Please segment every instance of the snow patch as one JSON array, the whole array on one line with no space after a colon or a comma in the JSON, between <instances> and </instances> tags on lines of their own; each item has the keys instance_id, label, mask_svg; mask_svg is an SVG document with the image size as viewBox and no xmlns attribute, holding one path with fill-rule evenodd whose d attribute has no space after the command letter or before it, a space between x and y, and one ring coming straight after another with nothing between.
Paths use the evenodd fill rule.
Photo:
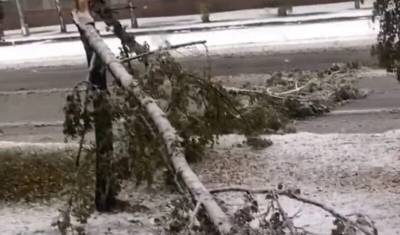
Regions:
<instances>
[{"instance_id":1,"label":"snow patch","mask_svg":"<svg viewBox=\"0 0 400 235\"><path fill-rule=\"evenodd\" d=\"M292 25L268 26L208 31L167 34L137 36L137 40L142 43L147 42L152 49L162 47L168 44L178 44L201 40L206 40L211 54L215 55L228 53L230 54L242 51L277 52L284 50L336 47L339 48L348 45L353 44L358 46L363 45L373 44L379 28L378 22L374 23L367 19L360 19L358 20ZM50 42L0 47L0 69L7 68L16 68L45 65L50 66L62 64L82 64L86 59L84 50L81 41L71 41L69 42L58 42L54 43ZM178 57L195 56L193 51L205 53L204 47L198 46L180 50L173 55ZM105 39L105 41L115 54L118 54L120 45L119 39L113 38Z\"/></svg>"}]
</instances>

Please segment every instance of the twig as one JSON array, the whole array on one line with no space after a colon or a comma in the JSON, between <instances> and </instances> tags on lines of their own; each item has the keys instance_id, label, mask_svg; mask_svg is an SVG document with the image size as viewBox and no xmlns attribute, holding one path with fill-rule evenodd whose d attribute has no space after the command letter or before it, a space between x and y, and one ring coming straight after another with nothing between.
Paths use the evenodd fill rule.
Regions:
<instances>
[{"instance_id":1,"label":"twig","mask_svg":"<svg viewBox=\"0 0 400 235\"><path fill-rule=\"evenodd\" d=\"M296 88L291 90L286 91L278 93L274 93L274 95L278 96L287 95L298 92L305 88L310 84L311 84L312 80L309 80L306 84L300 87L297 87L297 82L296 84Z\"/></svg>"},{"instance_id":2,"label":"twig","mask_svg":"<svg viewBox=\"0 0 400 235\"><path fill-rule=\"evenodd\" d=\"M225 187L210 189L210 193L216 194L220 193L229 192L239 192L257 194L265 194L273 192L273 190L269 189L251 189L238 186L232 186L230 187Z\"/></svg>"},{"instance_id":3,"label":"twig","mask_svg":"<svg viewBox=\"0 0 400 235\"><path fill-rule=\"evenodd\" d=\"M59 214L54 220L51 224L51 226L56 227L57 227L61 234L62 235L67 235L68 233L68 228L72 227L71 226L71 220L72 200L72 195L71 195L68 201L63 209L59 209Z\"/></svg>"},{"instance_id":4,"label":"twig","mask_svg":"<svg viewBox=\"0 0 400 235\"><path fill-rule=\"evenodd\" d=\"M318 234L311 232L305 229L303 228L305 227L299 227L295 226L296 231L301 231L302 233L300 234L309 235L318 235Z\"/></svg>"},{"instance_id":5,"label":"twig","mask_svg":"<svg viewBox=\"0 0 400 235\"><path fill-rule=\"evenodd\" d=\"M265 95L272 97L272 98L283 99L285 98L281 96L291 95L290 94L298 92L302 90L311 84L312 80L309 80L306 84L300 87L299 88L296 81L295 88L296 89L288 90L283 92L277 93L270 91L270 88L264 89L253 90L245 89L230 87L224 87L225 90L231 93L234 93L247 95L252 94Z\"/></svg>"},{"instance_id":6,"label":"twig","mask_svg":"<svg viewBox=\"0 0 400 235\"><path fill-rule=\"evenodd\" d=\"M371 233L362 227L361 227L356 223L350 220L333 209L313 200L302 197L286 191L287 192L284 191L279 194L286 196L290 198L304 203L313 205L320 208L325 211L329 213L336 218L347 223L356 228L362 232L367 235L377 235L377 229L372 225L371 225L374 231L375 232Z\"/></svg>"},{"instance_id":7,"label":"twig","mask_svg":"<svg viewBox=\"0 0 400 235\"><path fill-rule=\"evenodd\" d=\"M196 205L191 215L189 224L188 224L187 229L189 232L190 230L193 226L194 222L196 221L196 217L201 207L201 201L198 201L196 204Z\"/></svg>"},{"instance_id":8,"label":"twig","mask_svg":"<svg viewBox=\"0 0 400 235\"><path fill-rule=\"evenodd\" d=\"M178 44L161 48L160 48L156 50L150 51L137 55L136 56L127 58L120 61L121 63L125 63L129 62L133 60L139 59L146 56L154 54L159 52L164 51L172 50L184 47L186 47L199 44L204 44L208 41L204 41L197 41L186 43Z\"/></svg>"},{"instance_id":9,"label":"twig","mask_svg":"<svg viewBox=\"0 0 400 235\"><path fill-rule=\"evenodd\" d=\"M80 85L85 84L86 86L85 94L84 107L84 112L88 111L87 110L87 107L89 103L88 94L89 96L89 89L93 89L93 85L90 81L90 75L93 70L95 66L96 55L97 54L93 53L90 62L89 70L89 74L87 80L88 81L82 81L75 85L74 89L78 92L80 91L78 90ZM84 130L81 130L80 137L78 152L77 152L75 165L78 170L79 167L80 159L85 139L85 136L88 130L86 129L86 125L84 125Z\"/></svg>"},{"instance_id":10,"label":"twig","mask_svg":"<svg viewBox=\"0 0 400 235\"><path fill-rule=\"evenodd\" d=\"M238 88L233 87L229 87L223 86L224 89L229 93L247 95L262 95L277 99L282 100L285 98L281 97L280 97L268 91L268 89L264 90L254 90Z\"/></svg>"},{"instance_id":11,"label":"twig","mask_svg":"<svg viewBox=\"0 0 400 235\"><path fill-rule=\"evenodd\" d=\"M209 49L207 45L208 44L203 44L203 45L205 49L206 59L207 67L205 71L209 71L208 72L207 76L204 71L205 77L207 77L210 81L212 74L211 75L212 70L211 58L209 53Z\"/></svg>"},{"instance_id":12,"label":"twig","mask_svg":"<svg viewBox=\"0 0 400 235\"><path fill-rule=\"evenodd\" d=\"M295 235L295 229L293 223L287 214L283 209L280 203L278 198L276 197L274 197L274 200L276 203L279 211L282 216L283 220L283 224L289 229L291 235Z\"/></svg>"}]
</instances>

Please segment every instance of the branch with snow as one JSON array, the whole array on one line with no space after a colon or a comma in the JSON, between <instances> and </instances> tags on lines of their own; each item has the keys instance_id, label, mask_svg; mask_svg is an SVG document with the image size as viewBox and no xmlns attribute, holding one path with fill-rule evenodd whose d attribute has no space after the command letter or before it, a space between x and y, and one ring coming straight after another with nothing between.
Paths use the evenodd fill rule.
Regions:
<instances>
[{"instance_id":1,"label":"branch with snow","mask_svg":"<svg viewBox=\"0 0 400 235\"><path fill-rule=\"evenodd\" d=\"M300 190L296 189L295 190L291 189L282 190L282 189L275 190L267 189L255 189L236 186L230 187L225 187L210 189L210 193L215 194L231 192L238 192L256 194L263 194L272 195L270 196L273 200L277 200L275 195L284 196L297 201L317 207L327 212L331 215L338 220L343 222L360 231L366 235L378 235L378 231L373 222L374 221L367 221L363 218L363 224L357 221L355 222L351 220L347 217L341 214L332 208L314 200L310 199L300 196ZM282 215L286 221L287 219L288 221L286 213L283 210L278 201L278 206L280 211L282 211ZM365 216L359 214L355 214L359 217L365 218ZM369 230L364 227L366 225L369 229ZM293 228L293 226L289 226L289 228ZM293 230L291 230L291 234L293 234Z\"/></svg>"},{"instance_id":2,"label":"branch with snow","mask_svg":"<svg viewBox=\"0 0 400 235\"><path fill-rule=\"evenodd\" d=\"M184 47L186 47L201 44L203 45L207 42L203 40L201 41L197 41L179 44L169 46L165 47L162 47L156 50L150 51L131 57L121 60L122 63L125 63L151 55L165 51L177 49Z\"/></svg>"}]
</instances>

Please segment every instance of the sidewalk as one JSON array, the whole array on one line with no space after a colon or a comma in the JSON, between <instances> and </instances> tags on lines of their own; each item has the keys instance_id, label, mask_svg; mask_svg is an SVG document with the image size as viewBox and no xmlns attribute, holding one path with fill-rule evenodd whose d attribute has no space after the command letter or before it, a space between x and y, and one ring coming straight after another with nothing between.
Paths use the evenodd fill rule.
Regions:
<instances>
[{"instance_id":1,"label":"sidewalk","mask_svg":"<svg viewBox=\"0 0 400 235\"><path fill-rule=\"evenodd\" d=\"M217 30L262 26L273 25L296 24L336 21L371 17L372 12L372 1L367 0L362 9L354 10L354 3L350 2L330 4L325 4L294 7L293 12L287 17L276 17L277 8L254 9L237 11L215 13L211 14L211 23L202 23L200 19L200 15L189 15L169 17L161 17L139 18L138 21L140 28L136 29L129 28L130 20L126 19L120 22L127 27L129 32L139 35L164 34L179 32L187 32ZM5 32L5 42L0 42L0 46L14 45L30 43L48 40L65 41L79 39L79 35L75 26L71 24L67 26L67 33L60 33L58 25L42 27L30 28L31 35L27 37L23 37L19 30L10 30ZM113 36L112 32L107 31L104 23L100 22L96 25L100 31L102 36L109 37Z\"/></svg>"},{"instance_id":2,"label":"sidewalk","mask_svg":"<svg viewBox=\"0 0 400 235\"><path fill-rule=\"evenodd\" d=\"M206 24L192 22L200 20L198 15L139 19L139 23L142 28L127 30L134 33L139 43L147 43L152 50L162 47L202 40L207 41L208 55L221 56L236 54L261 53L266 54L288 51L293 52L339 48L369 47L376 42L376 36L379 31L379 21L372 22L371 17L372 11L368 5L364 5L364 9L355 10L352 2L336 4L324 4L311 6L295 7L290 17L276 17L266 13L277 9L262 9L217 13L212 16L214 22ZM15 69L33 67L85 64L86 56L74 25L68 25L69 34L59 34L59 26L32 28L32 35L28 37L21 37L18 31L6 31L6 43L11 44L0 46L0 69ZM114 37L111 32L106 32L104 24L98 23L97 27L105 38L105 42L115 54L119 54L120 40ZM205 55L205 48L201 46L194 46L170 52L176 57L196 57ZM163 20L164 25L175 24L172 26L156 27ZM123 25L128 24L129 20L122 20ZM246 20L236 20L250 17L254 18ZM148 24L148 28L143 28L144 23ZM218 18L222 22L215 22ZM221 20L226 18L226 22Z\"/></svg>"},{"instance_id":3,"label":"sidewalk","mask_svg":"<svg viewBox=\"0 0 400 235\"><path fill-rule=\"evenodd\" d=\"M376 43L376 38L379 31L379 22L374 23L369 19L355 19L343 21L336 21L308 24L298 24L236 28L221 30L190 32L178 32L171 34L137 35L136 40L140 43L147 43L152 50L162 47L202 40L207 41L208 54L214 56L228 56L234 54L250 54L254 53L269 54L287 52L309 51L342 48L351 48L368 47ZM69 65L80 65L85 63L86 57L82 44L79 40L65 41L61 42L48 40L30 44L7 46L0 47L0 69L15 69L33 67ZM205 47L198 45L171 51L172 55L177 58L184 57L197 57L205 56ZM106 38L105 42L115 54L119 54L120 42L118 38Z\"/></svg>"}]
</instances>

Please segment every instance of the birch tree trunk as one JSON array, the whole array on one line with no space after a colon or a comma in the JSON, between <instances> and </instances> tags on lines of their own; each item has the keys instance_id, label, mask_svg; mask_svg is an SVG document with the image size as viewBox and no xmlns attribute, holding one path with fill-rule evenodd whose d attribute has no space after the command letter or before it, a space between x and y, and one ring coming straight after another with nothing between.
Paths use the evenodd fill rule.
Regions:
<instances>
[{"instance_id":1,"label":"birch tree trunk","mask_svg":"<svg viewBox=\"0 0 400 235\"><path fill-rule=\"evenodd\" d=\"M63 17L61 5L60 4L60 0L55 0L55 4L59 19L60 27L60 31L63 33L67 32L66 31L66 25Z\"/></svg>"},{"instance_id":2,"label":"birch tree trunk","mask_svg":"<svg viewBox=\"0 0 400 235\"><path fill-rule=\"evenodd\" d=\"M19 17L20 24L21 30L23 36L29 36L29 30L28 26L25 21L25 17L24 13L20 0L15 0L18 13Z\"/></svg>"}]
</instances>

